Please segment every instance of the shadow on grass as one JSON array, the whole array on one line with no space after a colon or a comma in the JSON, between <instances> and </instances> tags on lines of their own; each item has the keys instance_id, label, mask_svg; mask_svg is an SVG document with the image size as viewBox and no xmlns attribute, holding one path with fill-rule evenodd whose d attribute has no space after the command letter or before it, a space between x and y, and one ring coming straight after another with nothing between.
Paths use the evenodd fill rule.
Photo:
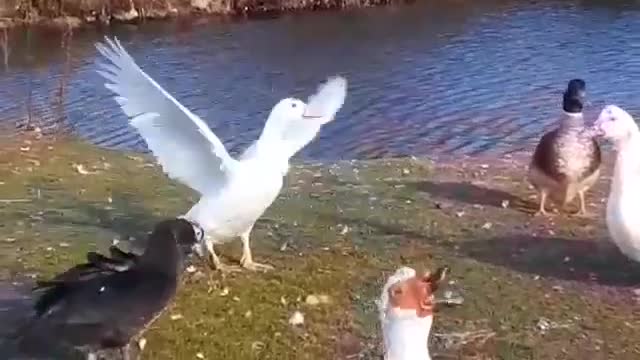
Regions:
<instances>
[{"instance_id":1,"label":"shadow on grass","mask_svg":"<svg viewBox=\"0 0 640 360\"><path fill-rule=\"evenodd\" d=\"M30 289L26 286L15 286L12 284L5 282L0 282L0 338L8 336L23 322L27 319L31 312L32 301L29 295Z\"/></svg>"},{"instance_id":2,"label":"shadow on grass","mask_svg":"<svg viewBox=\"0 0 640 360\"><path fill-rule=\"evenodd\" d=\"M30 343L21 347L17 346L20 332L29 322L32 318L33 314L32 308L33 304L28 283L16 285L4 282L0 282L0 354L2 354L2 359L44 359L60 358L71 359L80 359L78 352L57 348L55 350L47 349L46 354L38 353L44 351L39 349L38 345ZM27 348L30 353L28 354L23 353Z\"/></svg>"},{"instance_id":3,"label":"shadow on grass","mask_svg":"<svg viewBox=\"0 0 640 360\"><path fill-rule=\"evenodd\" d=\"M55 214L46 217L46 222L50 224L68 226L75 226L89 228L97 228L117 234L121 240L126 241L131 238L137 239L129 245L133 247L135 251L140 252L146 245L147 235L156 223L163 219L153 214L146 208L140 204L140 201L130 194L112 194L112 202L107 208L104 203L79 200L72 200L72 205L68 208L73 208L73 212L71 216L65 216L62 214Z\"/></svg>"},{"instance_id":4,"label":"shadow on grass","mask_svg":"<svg viewBox=\"0 0 640 360\"><path fill-rule=\"evenodd\" d=\"M524 235L511 236L492 238L488 240L467 241L459 246L461 252L474 259L484 262L509 268L520 272L540 275L545 277L614 286L638 286L640 282L640 265L626 258L614 245L603 240L575 240L560 238L541 238Z\"/></svg>"},{"instance_id":5,"label":"shadow on grass","mask_svg":"<svg viewBox=\"0 0 640 360\"><path fill-rule=\"evenodd\" d=\"M505 200L509 201L510 208L529 213L535 209L535 204L502 190L486 188L466 182L444 182L422 181L421 182L405 183L407 187L415 189L416 191L428 193L434 198L444 198L449 200L462 202L470 204L476 204L495 207L502 207L502 202Z\"/></svg>"},{"instance_id":6,"label":"shadow on grass","mask_svg":"<svg viewBox=\"0 0 640 360\"><path fill-rule=\"evenodd\" d=\"M318 213L317 218L328 223L346 225L350 228L358 232L364 243L359 245L365 245L369 251L390 246L396 247L408 241L413 241L422 242L426 245L429 241L429 236L425 233L411 229L406 225L401 224L385 223L380 220L373 217L363 218L347 216L336 213Z\"/></svg>"}]
</instances>

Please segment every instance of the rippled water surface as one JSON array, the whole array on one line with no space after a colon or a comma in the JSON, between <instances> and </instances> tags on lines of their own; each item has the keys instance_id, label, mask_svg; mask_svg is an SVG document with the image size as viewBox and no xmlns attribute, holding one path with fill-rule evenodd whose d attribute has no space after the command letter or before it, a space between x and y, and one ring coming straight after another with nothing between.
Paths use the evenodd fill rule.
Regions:
<instances>
[{"instance_id":1,"label":"rippled water surface","mask_svg":"<svg viewBox=\"0 0 640 360\"><path fill-rule=\"evenodd\" d=\"M633 111L640 110L640 5L634 1L458 1L451 0L397 7L291 15L269 20L226 22L220 20L159 22L116 27L109 31L118 36L142 68L185 105L204 118L229 148L239 152L258 136L270 108L282 97L293 96L306 98L327 75L344 74L350 81L347 103L334 122L324 128L320 136L297 156L308 159L343 159L444 153L451 154L502 153L531 148L543 131L552 126L559 110L560 94L569 78L585 78L591 103L586 112L592 117L605 102L614 102ZM70 62L65 62L66 54L60 47L60 34L13 31L8 69L0 74L0 116L7 122L23 121L30 88L33 117L44 119L45 127L63 112L79 135L105 147L145 150L145 144L132 129L95 72L96 52L92 44L104 35L100 31L88 30L73 35ZM58 108L56 90L65 71L69 73L63 108Z\"/></svg>"}]
</instances>

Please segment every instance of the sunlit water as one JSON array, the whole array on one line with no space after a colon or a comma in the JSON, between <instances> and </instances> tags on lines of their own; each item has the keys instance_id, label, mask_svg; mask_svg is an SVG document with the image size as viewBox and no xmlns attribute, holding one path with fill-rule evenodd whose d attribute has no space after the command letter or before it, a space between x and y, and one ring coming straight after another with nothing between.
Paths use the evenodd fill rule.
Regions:
<instances>
[{"instance_id":1,"label":"sunlit water","mask_svg":"<svg viewBox=\"0 0 640 360\"><path fill-rule=\"evenodd\" d=\"M238 153L259 135L270 108L281 98L291 96L306 98L327 75L342 74L349 79L348 100L334 122L324 127L319 137L298 155L306 159L344 159L433 154L496 154L531 149L543 131L552 126L560 107L560 95L568 80L580 76L587 81L590 104L586 112L591 117L607 102L614 102L632 111L640 110L640 7L634 1L452 1L396 7L293 15L261 21L152 22L139 26L120 26L112 29L143 68L182 103L204 118L228 147ZM70 76L62 111L79 135L105 147L145 151L145 144L129 125L95 71L96 52L92 44L104 34L90 29L74 35ZM31 33L13 32L9 69L0 75L0 115L9 122L24 120L27 94L31 87L34 117L44 119L44 127L58 117L55 92L65 65L65 52L60 49L60 35Z\"/></svg>"}]
</instances>

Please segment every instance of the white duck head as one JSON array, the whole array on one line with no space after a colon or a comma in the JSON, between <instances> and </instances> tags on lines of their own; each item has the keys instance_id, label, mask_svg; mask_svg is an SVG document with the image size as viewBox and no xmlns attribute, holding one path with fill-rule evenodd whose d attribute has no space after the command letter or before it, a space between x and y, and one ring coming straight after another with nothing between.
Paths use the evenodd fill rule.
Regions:
<instances>
[{"instance_id":1,"label":"white duck head","mask_svg":"<svg viewBox=\"0 0 640 360\"><path fill-rule=\"evenodd\" d=\"M307 103L297 98L288 98L281 100L272 108L262 133L254 148L250 148L247 155L254 154L259 151L268 154L272 158L279 156L287 160L314 139L322 126L334 119L337 112L344 104L347 92L347 80L339 76L333 76L319 86L317 92L309 97Z\"/></svg>"},{"instance_id":2,"label":"white duck head","mask_svg":"<svg viewBox=\"0 0 640 360\"><path fill-rule=\"evenodd\" d=\"M384 360L431 360L428 345L428 340L433 320L434 294L440 283L445 277L449 267L441 267L434 273L427 272L417 277L415 270L407 267L401 267L387 281L383 288L379 304L380 317L384 341Z\"/></svg>"},{"instance_id":3,"label":"white duck head","mask_svg":"<svg viewBox=\"0 0 640 360\"><path fill-rule=\"evenodd\" d=\"M620 145L626 142L638 133L638 126L631 115L616 105L606 105L599 115L593 126L594 132L598 135L603 137L613 142L618 145Z\"/></svg>"},{"instance_id":4,"label":"white duck head","mask_svg":"<svg viewBox=\"0 0 640 360\"><path fill-rule=\"evenodd\" d=\"M303 101L295 98L286 98L279 101L271 110L260 138L264 141L268 141L277 142L281 140L282 134L289 124L296 121L300 121L304 117L306 105Z\"/></svg>"}]
</instances>

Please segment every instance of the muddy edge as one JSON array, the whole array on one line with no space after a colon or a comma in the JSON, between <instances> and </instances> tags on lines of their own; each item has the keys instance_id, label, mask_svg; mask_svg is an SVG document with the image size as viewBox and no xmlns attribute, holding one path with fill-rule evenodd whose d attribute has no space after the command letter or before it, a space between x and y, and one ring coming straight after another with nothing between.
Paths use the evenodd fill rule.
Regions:
<instances>
[{"instance_id":1,"label":"muddy edge","mask_svg":"<svg viewBox=\"0 0 640 360\"><path fill-rule=\"evenodd\" d=\"M249 0L94 0L87 1L75 0L44 0L40 1L14 0L0 0L0 30L17 25L39 25L56 28L79 27L89 25L107 25L111 23L139 23L148 20L166 19L180 17L199 17L212 15L230 17L252 17L275 16L286 12L335 10L408 3L414 0L275 0L271 1Z\"/></svg>"}]
</instances>

